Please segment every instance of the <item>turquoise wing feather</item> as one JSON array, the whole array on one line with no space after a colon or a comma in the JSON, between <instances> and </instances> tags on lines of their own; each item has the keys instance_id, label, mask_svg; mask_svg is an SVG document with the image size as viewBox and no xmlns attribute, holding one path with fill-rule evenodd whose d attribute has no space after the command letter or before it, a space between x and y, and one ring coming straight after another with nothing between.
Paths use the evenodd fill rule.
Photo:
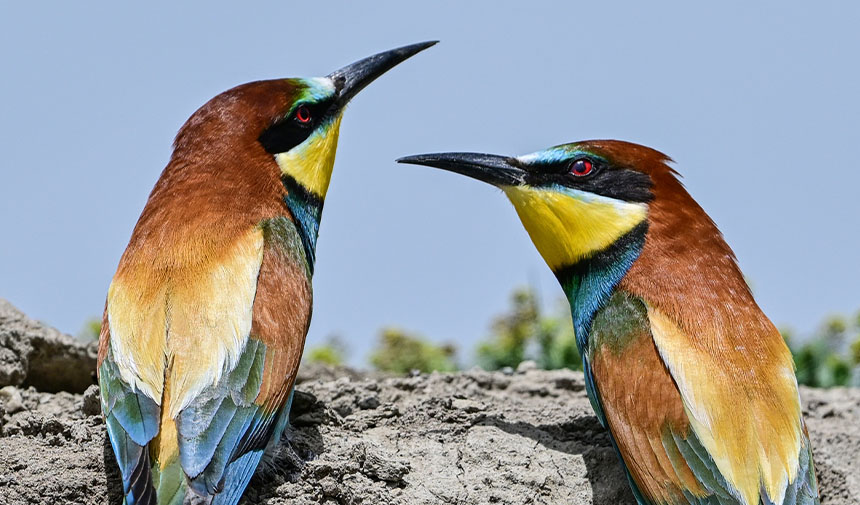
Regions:
<instances>
[{"instance_id":1,"label":"turquoise wing feather","mask_svg":"<svg viewBox=\"0 0 860 505\"><path fill-rule=\"evenodd\" d=\"M190 492L204 496L213 496L211 504L232 505L238 502L268 446L280 439L287 423L292 394L286 391L262 405L253 403L261 389L267 347L257 339L250 338L235 368L216 384L206 389L175 418L180 458L164 468L151 460L148 445L158 433L161 408L142 393L135 393L121 379L110 352L100 367L101 396L109 435L122 475L126 505L181 505Z\"/></svg>"},{"instance_id":2,"label":"turquoise wing feather","mask_svg":"<svg viewBox=\"0 0 860 505\"><path fill-rule=\"evenodd\" d=\"M286 403L280 410L271 429L268 442L265 446L247 450L227 467L223 478L225 491L215 496L211 505L232 505L238 502L254 473L261 459L267 448L276 444L280 439L288 423L290 409L293 395L291 391Z\"/></svg>"},{"instance_id":3,"label":"turquoise wing feather","mask_svg":"<svg viewBox=\"0 0 860 505\"><path fill-rule=\"evenodd\" d=\"M288 395L284 394L269 404L259 405L254 403L260 390L267 347L256 338L250 338L236 367L218 383L206 389L177 416L176 421L181 466L187 476L192 489L200 495L216 495L219 503L236 503L222 497L236 493L238 499L270 440L279 438L285 427L277 422L288 405Z\"/></svg>"},{"instance_id":4,"label":"turquoise wing feather","mask_svg":"<svg viewBox=\"0 0 860 505\"><path fill-rule=\"evenodd\" d=\"M584 360L587 390L600 420L609 430L613 445L624 466L637 502L642 505L743 505L744 501L719 470L714 459L691 428L676 385L662 361L652 340L647 311L643 301L618 291L597 313L590 328ZM789 483L784 497L778 502L772 502L762 487L760 505L814 505L819 503L808 435L804 432L800 452L796 478Z\"/></svg>"},{"instance_id":5,"label":"turquoise wing feather","mask_svg":"<svg viewBox=\"0 0 860 505\"><path fill-rule=\"evenodd\" d=\"M144 505L155 504L156 495L151 474L148 444L158 434L161 409L155 402L143 393L134 391L132 387L123 381L117 368L111 351L108 352L99 369L99 379L101 395L101 402L109 438L121 472L126 505Z\"/></svg>"},{"instance_id":6,"label":"turquoise wing feather","mask_svg":"<svg viewBox=\"0 0 860 505\"><path fill-rule=\"evenodd\" d=\"M209 503L233 505L239 500L267 448L279 440L287 424L292 388L310 318L311 300L309 270L295 225L285 218L264 223L265 244L253 304L251 327L237 358L214 383L207 385L170 418L156 402L122 381L110 343L110 333L104 333L101 351L104 357L99 369L103 408L112 445L121 469L126 505L178 505L195 495ZM170 374L174 364L167 364L166 375ZM171 382L167 381L163 390L170 391Z\"/></svg>"}]
</instances>

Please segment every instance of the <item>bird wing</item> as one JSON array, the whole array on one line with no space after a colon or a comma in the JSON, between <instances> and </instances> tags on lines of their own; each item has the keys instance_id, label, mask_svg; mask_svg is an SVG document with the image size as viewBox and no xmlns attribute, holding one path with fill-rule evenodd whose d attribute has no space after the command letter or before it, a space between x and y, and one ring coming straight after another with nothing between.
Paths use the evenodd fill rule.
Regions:
<instances>
[{"instance_id":1,"label":"bird wing","mask_svg":"<svg viewBox=\"0 0 860 505\"><path fill-rule=\"evenodd\" d=\"M127 503L160 503L181 503L188 486L201 495L216 495L212 503L231 504L237 502L270 440L279 437L286 424L293 384L310 318L311 297L307 263L294 224L286 218L270 219L238 239L229 251L209 257L212 261L166 275L151 267L135 275L134 268L120 268L109 293L100 374L108 430L123 476ZM140 501L140 496L152 497L150 501Z\"/></svg>"},{"instance_id":2,"label":"bird wing","mask_svg":"<svg viewBox=\"0 0 860 505\"><path fill-rule=\"evenodd\" d=\"M102 409L105 416L107 432L121 472L126 505L154 503L155 494L150 473L150 459L147 447L149 443L158 433L161 408L154 400L136 390L123 380L110 347L110 332L106 309L100 337L100 362L98 370Z\"/></svg>"},{"instance_id":3,"label":"bird wing","mask_svg":"<svg viewBox=\"0 0 860 505\"><path fill-rule=\"evenodd\" d=\"M215 495L214 504L232 504L238 501L270 441L277 442L287 423L292 390L310 320L311 310L311 285L304 250L294 224L284 217L265 221L261 227L265 241L253 308L253 320L247 345L235 368L219 382L209 387L183 409L176 418L179 454L184 472L191 477L191 485L197 492Z\"/></svg>"},{"instance_id":4,"label":"bird wing","mask_svg":"<svg viewBox=\"0 0 860 505\"><path fill-rule=\"evenodd\" d=\"M778 372L754 366L741 370L728 358L720 360L707 355L664 313L631 295L619 290L595 316L589 336L589 359L595 394L617 450L623 459L638 501L643 504L678 504L787 505L816 503L815 480L808 439L800 417L796 387L792 368Z\"/></svg>"}]
</instances>

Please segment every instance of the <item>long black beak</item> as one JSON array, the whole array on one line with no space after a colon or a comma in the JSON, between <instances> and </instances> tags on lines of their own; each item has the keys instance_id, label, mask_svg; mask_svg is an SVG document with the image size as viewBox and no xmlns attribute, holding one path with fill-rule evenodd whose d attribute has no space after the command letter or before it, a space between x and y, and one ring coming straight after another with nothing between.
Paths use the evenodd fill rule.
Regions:
<instances>
[{"instance_id":1,"label":"long black beak","mask_svg":"<svg viewBox=\"0 0 860 505\"><path fill-rule=\"evenodd\" d=\"M426 154L403 157L395 160L399 163L422 165L443 169L464 175L498 186L510 186L524 184L527 172L519 167L516 159L497 155L474 153L439 153L435 154Z\"/></svg>"},{"instance_id":2,"label":"long black beak","mask_svg":"<svg viewBox=\"0 0 860 505\"><path fill-rule=\"evenodd\" d=\"M340 106L344 105L354 96L365 87L381 75L408 58L436 44L439 41L430 41L410 45L387 51L365 58L333 72L328 77L333 80L338 92L337 101Z\"/></svg>"}]
</instances>

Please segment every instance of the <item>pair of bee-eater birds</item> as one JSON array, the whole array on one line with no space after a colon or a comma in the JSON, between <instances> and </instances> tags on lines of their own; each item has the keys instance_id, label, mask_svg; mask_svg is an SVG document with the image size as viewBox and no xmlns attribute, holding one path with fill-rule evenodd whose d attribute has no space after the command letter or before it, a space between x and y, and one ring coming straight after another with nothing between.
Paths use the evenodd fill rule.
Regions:
<instances>
[{"instance_id":1,"label":"pair of bee-eater birds","mask_svg":"<svg viewBox=\"0 0 860 505\"><path fill-rule=\"evenodd\" d=\"M266 450L279 442L288 420L293 387L311 317L311 284L320 216L331 176L344 107L356 93L387 70L435 43L430 41L376 54L322 78L269 80L244 84L218 95L194 113L178 133L170 161L152 191L109 288L100 339L98 373L107 431L121 472L126 505L201 503L236 505ZM802 416L792 357L778 331L757 306L729 248L712 220L684 189L667 156L647 147L611 139L569 143L520 157L467 153L422 154L397 160L452 171L495 185L509 198L536 247L558 279L570 303L577 344L582 354L588 395L600 422L608 429L638 504L803 505L819 502L808 435Z\"/></svg>"}]
</instances>

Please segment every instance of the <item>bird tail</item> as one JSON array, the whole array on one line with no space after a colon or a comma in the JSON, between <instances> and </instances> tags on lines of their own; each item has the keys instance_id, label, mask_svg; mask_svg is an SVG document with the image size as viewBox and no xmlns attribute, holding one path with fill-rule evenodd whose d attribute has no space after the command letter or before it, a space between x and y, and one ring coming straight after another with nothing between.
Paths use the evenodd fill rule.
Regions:
<instances>
[{"instance_id":1,"label":"bird tail","mask_svg":"<svg viewBox=\"0 0 860 505\"><path fill-rule=\"evenodd\" d=\"M124 499L124 505L157 505L156 495L152 479L148 444L143 446L136 443L124 430L115 416L109 415L106 420L107 429L110 441L119 466L122 479Z\"/></svg>"},{"instance_id":2,"label":"bird tail","mask_svg":"<svg viewBox=\"0 0 860 505\"><path fill-rule=\"evenodd\" d=\"M802 444L799 456L797 478L787 486L785 497L782 503L784 505L819 505L820 501L818 487L812 455L812 451L807 429L806 425L802 421Z\"/></svg>"},{"instance_id":3,"label":"bird tail","mask_svg":"<svg viewBox=\"0 0 860 505\"><path fill-rule=\"evenodd\" d=\"M285 405L278 414L271 437L267 445L263 448L247 452L230 464L225 471L223 479L223 492L216 494L213 498L211 505L234 505L238 502L255 472L263 455L279 444L282 435L289 421L289 416L294 392L291 390Z\"/></svg>"},{"instance_id":4,"label":"bird tail","mask_svg":"<svg viewBox=\"0 0 860 505\"><path fill-rule=\"evenodd\" d=\"M177 460L162 468L158 461L151 458L149 445L143 447L126 444L126 455L130 452L138 452L134 457L134 466L122 475L124 496L123 505L182 505L188 488L184 474Z\"/></svg>"},{"instance_id":5,"label":"bird tail","mask_svg":"<svg viewBox=\"0 0 860 505\"><path fill-rule=\"evenodd\" d=\"M248 451L228 464L217 486L218 491L211 495L202 494L194 489L180 462L174 421L162 420L160 434L144 446L137 445L123 432L111 437L115 452L127 463L127 467L121 467L123 477L124 505L182 505L190 500L194 503L207 503L211 505L235 505L240 499L265 452L277 444L288 423L292 395L291 393L285 406L278 412L268 444ZM112 428L109 418L108 431Z\"/></svg>"},{"instance_id":6,"label":"bird tail","mask_svg":"<svg viewBox=\"0 0 860 505\"><path fill-rule=\"evenodd\" d=\"M147 448L138 446L140 454L130 474L123 474L124 505L157 505L157 500L155 491L149 466L149 457Z\"/></svg>"},{"instance_id":7,"label":"bird tail","mask_svg":"<svg viewBox=\"0 0 860 505\"><path fill-rule=\"evenodd\" d=\"M188 489L187 481L178 460L175 460L163 467L156 461L152 467L152 475L153 485L155 490L154 494L157 498L154 504L163 505L183 505Z\"/></svg>"},{"instance_id":8,"label":"bird tail","mask_svg":"<svg viewBox=\"0 0 860 505\"><path fill-rule=\"evenodd\" d=\"M150 466L155 498L153 505L183 505L189 488L186 476L181 466L178 449L177 434L175 423L169 416L169 406L165 405L162 411L161 430L158 435L151 443L150 452L152 462Z\"/></svg>"}]
</instances>

